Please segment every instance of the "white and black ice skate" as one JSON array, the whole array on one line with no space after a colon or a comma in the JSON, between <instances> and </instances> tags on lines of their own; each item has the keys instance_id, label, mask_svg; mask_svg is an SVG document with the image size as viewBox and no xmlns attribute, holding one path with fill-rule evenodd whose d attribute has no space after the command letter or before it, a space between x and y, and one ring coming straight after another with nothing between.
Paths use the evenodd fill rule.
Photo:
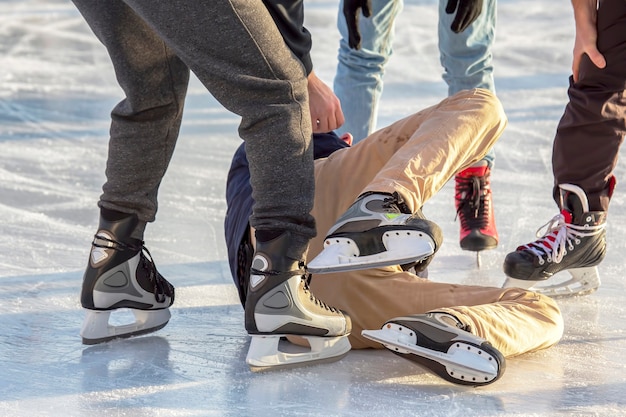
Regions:
<instances>
[{"instance_id":1,"label":"white and black ice skate","mask_svg":"<svg viewBox=\"0 0 626 417\"><path fill-rule=\"evenodd\" d=\"M588 200L583 190L577 186L569 184L560 184L560 190L562 210L538 231L538 237L545 226L546 231L538 240L520 247L506 256L503 267L507 278L503 287L516 287L528 289L548 296L559 297L588 294L596 290L601 285L597 266L604 259L606 251L605 227L606 223L606 212L589 210Z\"/></svg>"},{"instance_id":2,"label":"white and black ice skate","mask_svg":"<svg viewBox=\"0 0 626 417\"><path fill-rule=\"evenodd\" d=\"M362 335L383 345L394 353L427 369L448 381L456 384L477 386L490 384L499 379L504 372L506 363L503 355L488 342L466 331L466 327L450 314L439 312L432 313L395 318L385 323L381 330L363 330Z\"/></svg>"},{"instance_id":3,"label":"white and black ice skate","mask_svg":"<svg viewBox=\"0 0 626 417\"><path fill-rule=\"evenodd\" d=\"M252 371L301 366L317 363L338 361L352 349L347 337L351 329L351 322L349 316L317 299L310 291L309 286L310 275L306 273L303 262L290 258L286 255L291 244L289 231L268 242L258 242L252 264L245 305L245 328L252 337L246 361ZM310 349L296 349L280 341L288 336L300 336L308 341Z\"/></svg>"},{"instance_id":4,"label":"white and black ice skate","mask_svg":"<svg viewBox=\"0 0 626 417\"><path fill-rule=\"evenodd\" d=\"M442 242L442 234L440 228L434 223L425 219L421 213L410 214L397 194L392 195L371 193L366 193L359 198L337 221L327 234L322 251L306 266L311 273L325 273L364 269L385 266L410 264L423 261L427 264Z\"/></svg>"},{"instance_id":5,"label":"white and black ice skate","mask_svg":"<svg viewBox=\"0 0 626 417\"><path fill-rule=\"evenodd\" d=\"M84 344L91 345L108 341L117 338L122 338L149 333L161 329L168 323L170 316L169 308L174 300L174 287L159 274L143 242L129 238L138 221L134 215L117 219L100 218L100 227L93 240L88 266L84 275L81 296L82 306L88 310L80 333ZM135 322L121 325L111 325L109 321L112 310L127 308L133 313Z\"/></svg>"}]
</instances>

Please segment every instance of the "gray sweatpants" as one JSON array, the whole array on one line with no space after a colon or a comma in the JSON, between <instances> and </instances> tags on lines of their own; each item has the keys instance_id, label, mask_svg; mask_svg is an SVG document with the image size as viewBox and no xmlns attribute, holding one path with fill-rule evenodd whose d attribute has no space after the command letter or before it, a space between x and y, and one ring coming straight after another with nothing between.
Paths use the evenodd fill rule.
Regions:
<instances>
[{"instance_id":1,"label":"gray sweatpants","mask_svg":"<svg viewBox=\"0 0 626 417\"><path fill-rule=\"evenodd\" d=\"M105 184L99 205L108 209L137 214L143 226L156 218L158 189L172 156L180 128L190 69L225 108L242 117L238 132L244 140L249 161L255 206L250 224L258 230L292 230L305 241L315 235L315 223L311 214L314 189L312 146L306 75L303 67L287 47L261 0L72 0L95 34L108 50L118 81L126 96L113 110Z\"/></svg>"}]
</instances>

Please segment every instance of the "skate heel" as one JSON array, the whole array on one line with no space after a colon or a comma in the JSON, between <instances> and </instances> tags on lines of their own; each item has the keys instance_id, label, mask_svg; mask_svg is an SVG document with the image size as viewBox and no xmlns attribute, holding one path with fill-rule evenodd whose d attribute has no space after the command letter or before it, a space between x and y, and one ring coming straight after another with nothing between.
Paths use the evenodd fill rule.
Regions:
<instances>
[{"instance_id":1,"label":"skate heel","mask_svg":"<svg viewBox=\"0 0 626 417\"><path fill-rule=\"evenodd\" d=\"M81 329L80 334L82 338L82 343L86 345L92 345L112 340L118 338L125 338L150 333L158 330L164 327L168 322L171 316L169 309L157 310L137 310L131 309L135 319L134 323L116 326L109 324L111 311L92 311L88 310Z\"/></svg>"}]
</instances>

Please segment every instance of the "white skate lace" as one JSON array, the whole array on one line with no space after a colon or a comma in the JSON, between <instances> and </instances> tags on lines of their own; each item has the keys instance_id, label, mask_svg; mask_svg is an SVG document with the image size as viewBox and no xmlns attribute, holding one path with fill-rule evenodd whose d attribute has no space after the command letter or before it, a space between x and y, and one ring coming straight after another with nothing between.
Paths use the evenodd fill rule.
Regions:
<instances>
[{"instance_id":1,"label":"white skate lace","mask_svg":"<svg viewBox=\"0 0 626 417\"><path fill-rule=\"evenodd\" d=\"M158 273L154 262L150 253L143 243L136 245L128 244L111 239L101 235L96 234L92 243L93 246L101 248L112 249L119 251L129 250L133 252L141 252L140 260L142 268L148 273L148 278L153 287L153 292L155 299L158 303L162 303L166 300L166 296L170 297L173 304L174 299L174 287Z\"/></svg>"},{"instance_id":2,"label":"white skate lace","mask_svg":"<svg viewBox=\"0 0 626 417\"><path fill-rule=\"evenodd\" d=\"M587 224L582 226L572 224L567 222L563 213L559 213L537 230L536 235L539 239L534 242L522 246L517 250L527 250L539 258L539 264L542 265L546 262L560 263L569 250L574 250L574 245L581 244L581 238L595 235L601 232L604 228L606 224L596 225L591 225ZM545 229L545 233L540 233ZM546 259L542 258L545 254Z\"/></svg>"}]
</instances>

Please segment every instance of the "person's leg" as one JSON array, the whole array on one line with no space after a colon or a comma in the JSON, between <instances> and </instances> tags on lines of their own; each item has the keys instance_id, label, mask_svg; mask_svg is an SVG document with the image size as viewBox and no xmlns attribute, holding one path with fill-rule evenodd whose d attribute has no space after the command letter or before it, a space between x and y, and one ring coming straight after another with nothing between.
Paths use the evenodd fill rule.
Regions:
<instances>
[{"instance_id":1,"label":"person's leg","mask_svg":"<svg viewBox=\"0 0 626 417\"><path fill-rule=\"evenodd\" d=\"M312 242L308 266L312 272L327 272L393 264L409 264L432 255L438 248L438 227L424 219L420 212L421 206L448 181L457 171L481 158L489 147L493 146L507 122L500 103L494 95L486 90L479 89L460 92L437 105L417 113L373 134L364 141L349 149L337 152L324 161L317 162L316 185L317 193L314 214L326 236L323 242L320 236Z\"/></svg>"},{"instance_id":2,"label":"person's leg","mask_svg":"<svg viewBox=\"0 0 626 417\"><path fill-rule=\"evenodd\" d=\"M106 174L107 178L99 204L101 208L99 227L94 239L82 286L81 305L88 310L81 332L85 344L100 343L116 337L125 337L155 331L166 325L170 316L168 308L174 301L174 289L157 271L149 254L143 246L143 233L146 223L153 220L157 209L157 190L172 155L178 134L189 75L188 68L131 9L120 1L100 2L76 0L75 4L99 39L108 50L118 81L127 97L112 110L109 149ZM123 307L130 308L136 318L136 323L119 326L108 325L110 311Z\"/></svg>"},{"instance_id":3,"label":"person's leg","mask_svg":"<svg viewBox=\"0 0 626 417\"><path fill-rule=\"evenodd\" d=\"M395 20L403 7L403 0L372 0L372 13L370 18L360 17L359 28L362 39L361 49L357 50L350 48L348 41L348 32L346 22L343 13L343 0L339 4L337 24L341 37L339 46L338 63L334 83L334 91L341 103L346 123L336 131L340 135L347 132L353 134L355 144L362 140L375 130L378 112L378 104L383 88L383 77L386 65L392 53L392 46Z\"/></svg>"},{"instance_id":4,"label":"person's leg","mask_svg":"<svg viewBox=\"0 0 626 417\"><path fill-rule=\"evenodd\" d=\"M252 339L246 361L252 370L339 359L350 349L346 336L350 331L350 320L341 312L328 306L310 294L303 258L310 238L315 234L315 222L310 213L314 198L313 153L305 69L288 48L263 3L244 0L215 0L206 4L191 0L126 0L141 17L146 20L189 67L208 90L225 108L243 117L238 132L244 138L255 205L249 224L255 229L256 245L248 280L245 307L245 326ZM280 354L278 347L281 335L300 335L310 340L312 352L290 355Z\"/></svg>"},{"instance_id":5,"label":"person's leg","mask_svg":"<svg viewBox=\"0 0 626 417\"><path fill-rule=\"evenodd\" d=\"M222 0L202 3L192 0L165 1L143 0L127 0L128 4L153 28L189 67L208 90L225 108L242 117L239 133L246 143L246 151L249 162L255 207L250 223L259 232L285 230L293 232L294 252L302 250L315 232L314 219L309 215L313 202L313 160L306 74L302 65L286 46L281 35L262 2L251 3L244 0Z\"/></svg>"},{"instance_id":6,"label":"person's leg","mask_svg":"<svg viewBox=\"0 0 626 417\"><path fill-rule=\"evenodd\" d=\"M474 335L484 338L507 357L545 348L557 342L562 335L563 324L559 309L551 298L516 288L507 289L439 283L420 278L409 272L404 272L398 266L357 271L316 275L311 288L317 294L348 313L352 320L353 329L350 338L353 349L368 348L380 348L380 345L362 336L360 330L380 328L388 319L415 314L422 314L432 311L442 311L452 314L465 324L470 326Z\"/></svg>"},{"instance_id":7,"label":"person's leg","mask_svg":"<svg viewBox=\"0 0 626 417\"><path fill-rule=\"evenodd\" d=\"M465 300L452 300L448 283L441 288L424 289L424 293L443 306L428 310L425 314L409 314L388 319L379 329L361 331L363 336L381 344L397 355L429 370L447 381L462 385L480 386L493 383L502 376L506 368L506 357L513 356L546 348L558 342L563 334L563 321L557 305L552 298L519 289L501 290L496 288L463 286L458 290L466 292L460 296ZM460 306L447 307L445 303L461 301Z\"/></svg>"},{"instance_id":8,"label":"person's leg","mask_svg":"<svg viewBox=\"0 0 626 417\"><path fill-rule=\"evenodd\" d=\"M320 233L311 243L312 251L324 238L324 234L360 195L367 191L393 193L399 190L411 211L415 212L445 184L457 170L469 165L481 157L498 138L507 122L499 100L492 94L482 89L462 92L426 109L422 110L370 135L367 139L350 148L336 152L328 158L316 161L315 177L316 185L316 197L313 213L317 220Z\"/></svg>"},{"instance_id":9,"label":"person's leg","mask_svg":"<svg viewBox=\"0 0 626 417\"><path fill-rule=\"evenodd\" d=\"M557 343L562 336L564 324L560 311L555 301L549 297L516 288L505 289L440 283L427 280L394 266L390 267L315 276L312 289L351 315L353 327L350 340L353 349L386 347L403 357L417 363L453 383L472 385L483 385L496 381L505 370L505 358L546 348ZM409 346L415 347L414 351L406 350Z\"/></svg>"},{"instance_id":10,"label":"person's leg","mask_svg":"<svg viewBox=\"0 0 626 417\"><path fill-rule=\"evenodd\" d=\"M492 48L495 36L496 18L496 0L484 0L482 12L470 26L460 33L455 33L449 28L455 15L445 13L447 0L440 0L438 29L440 58L444 70L443 77L447 84L450 95L464 89L483 88L495 92L492 58ZM457 210L460 227L460 245L464 250L478 251L495 248L499 240L496 227L490 183L491 173L495 160L495 151L493 146L482 159L472 166L462 171L455 179L455 206Z\"/></svg>"},{"instance_id":11,"label":"person's leg","mask_svg":"<svg viewBox=\"0 0 626 417\"><path fill-rule=\"evenodd\" d=\"M495 92L495 87L493 73L492 54L491 50L494 42L496 22L496 0L484 0L482 12L470 26L460 33L454 33L450 27L455 15L445 13L448 0L439 0L439 15L438 28L440 60L444 70L443 78L448 85L448 92L450 96L462 90L476 88L483 88Z\"/></svg>"},{"instance_id":12,"label":"person's leg","mask_svg":"<svg viewBox=\"0 0 626 417\"><path fill-rule=\"evenodd\" d=\"M598 35L597 48L605 57L607 64L604 69L598 69L585 54L581 62L578 82L574 83L570 77L569 100L558 126L553 145L553 170L555 181L554 199L559 204L559 184L576 184L585 191L591 211L608 211L613 173L618 157L620 147L626 134L626 100L624 96L626 88L626 2L617 0L602 0L599 5L597 21Z\"/></svg>"},{"instance_id":13,"label":"person's leg","mask_svg":"<svg viewBox=\"0 0 626 417\"><path fill-rule=\"evenodd\" d=\"M463 91L443 101L432 110L430 114L409 139L402 152L397 152L393 156L362 191L399 192L413 211L417 210L429 199L451 178L460 170L479 160L489 148L493 146L506 126L506 117L500 103L493 93L480 89ZM384 128L381 132L381 140L398 140Z\"/></svg>"},{"instance_id":14,"label":"person's leg","mask_svg":"<svg viewBox=\"0 0 626 417\"><path fill-rule=\"evenodd\" d=\"M143 20L138 17L127 5L119 0L105 3L81 0L75 0L75 4L95 34L108 50L119 84L127 97L112 110L109 149L106 172L107 178L99 204L103 208L137 215L139 222L135 238L142 239L145 224L154 220L157 209L157 198L158 188L172 156L178 135L189 77L189 69Z\"/></svg>"},{"instance_id":15,"label":"person's leg","mask_svg":"<svg viewBox=\"0 0 626 417\"><path fill-rule=\"evenodd\" d=\"M618 0L604 0L599 3L597 22L598 34L597 47L605 57L607 64L603 70L598 68L584 55L581 62L578 82L574 83L570 76L569 100L558 126L553 148L554 198L561 212L552 219L544 235L536 241L521 246L506 256L503 267L508 278L505 285L529 287L550 295L567 295L591 293L600 286L600 278L597 266L603 261L606 251L606 221L609 204L615 183L613 174L620 148L626 134L626 103L623 96L626 86L626 2ZM560 278L550 279L553 275L567 270L572 277L564 280Z\"/></svg>"}]
</instances>

